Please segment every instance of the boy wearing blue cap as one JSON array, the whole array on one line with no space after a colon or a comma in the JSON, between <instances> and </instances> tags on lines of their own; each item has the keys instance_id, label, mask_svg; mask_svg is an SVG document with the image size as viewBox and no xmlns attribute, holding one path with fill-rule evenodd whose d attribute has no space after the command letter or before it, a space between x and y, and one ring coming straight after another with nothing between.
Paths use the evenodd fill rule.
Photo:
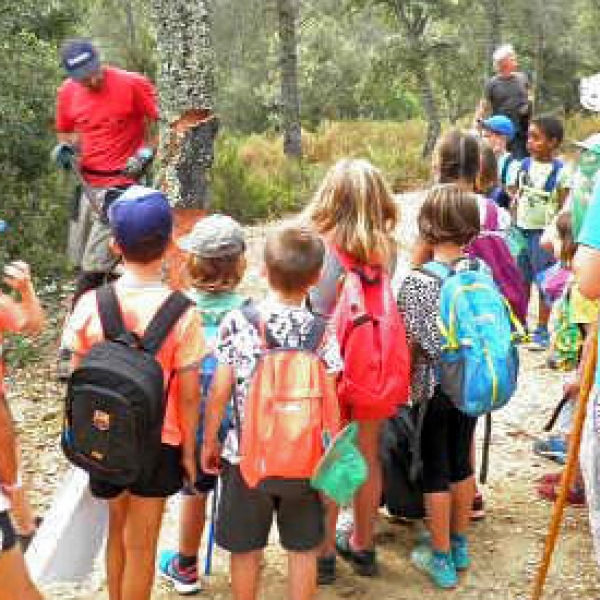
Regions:
<instances>
[{"instance_id":1,"label":"boy wearing blue cap","mask_svg":"<svg viewBox=\"0 0 600 600\"><path fill-rule=\"evenodd\" d=\"M195 440L200 397L198 375L199 362L205 351L200 315L191 307L186 310L173 327L155 355L163 370L167 384L160 450L156 459L132 484L121 486L91 477L90 486L94 496L109 501L109 530L107 550L107 569L110 600L141 599L150 598L158 536L166 499L181 489L184 476L195 481ZM114 251L123 257L124 273L113 285L126 329L142 337L149 324L172 292L162 281L163 258L170 243L172 229L172 212L166 197L160 191L133 185L111 206L108 214ZM77 366L84 355L96 344L105 340L96 291L90 291L81 297L68 321L64 339L73 356L73 368Z\"/></svg>"},{"instance_id":2,"label":"boy wearing blue cap","mask_svg":"<svg viewBox=\"0 0 600 600\"><path fill-rule=\"evenodd\" d=\"M513 156L508 150L508 146L515 136L515 128L511 120L507 117L503 115L494 115L481 121L482 134L496 155L498 166L498 174L500 186L506 195L511 196L515 193L517 176L519 169L520 161Z\"/></svg>"}]
</instances>

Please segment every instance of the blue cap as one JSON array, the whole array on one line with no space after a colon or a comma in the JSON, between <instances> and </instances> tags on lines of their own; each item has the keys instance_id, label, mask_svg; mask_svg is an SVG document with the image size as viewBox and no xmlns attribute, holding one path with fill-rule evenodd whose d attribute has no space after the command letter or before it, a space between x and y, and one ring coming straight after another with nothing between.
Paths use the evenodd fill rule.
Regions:
<instances>
[{"instance_id":1,"label":"blue cap","mask_svg":"<svg viewBox=\"0 0 600 600\"><path fill-rule=\"evenodd\" d=\"M136 250L142 245L147 243L148 239L157 237L167 241L171 236L173 225L172 210L166 196L160 191L142 186L135 185L130 187L114 202L109 206L108 217L113 235L119 246L125 250Z\"/></svg>"},{"instance_id":2,"label":"blue cap","mask_svg":"<svg viewBox=\"0 0 600 600\"><path fill-rule=\"evenodd\" d=\"M503 115L494 115L482 121L482 126L486 129L497 134L507 137L510 142L515 137L515 128L510 118Z\"/></svg>"},{"instance_id":3,"label":"blue cap","mask_svg":"<svg viewBox=\"0 0 600 600\"><path fill-rule=\"evenodd\" d=\"M61 63L70 78L80 80L90 76L100 71L101 67L98 51L95 47L89 40L81 39L77 39L66 42L61 51Z\"/></svg>"}]
</instances>

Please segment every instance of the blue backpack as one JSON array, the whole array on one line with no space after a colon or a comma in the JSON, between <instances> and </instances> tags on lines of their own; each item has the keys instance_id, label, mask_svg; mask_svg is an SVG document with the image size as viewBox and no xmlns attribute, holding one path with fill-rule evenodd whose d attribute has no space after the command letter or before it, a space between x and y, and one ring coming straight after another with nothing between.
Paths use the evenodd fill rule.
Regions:
<instances>
[{"instance_id":1,"label":"blue backpack","mask_svg":"<svg viewBox=\"0 0 600 600\"><path fill-rule=\"evenodd\" d=\"M509 305L496 286L490 274L481 261L470 259L461 259L450 266L437 262L427 263L422 269L442 282L441 290L439 326L443 337L443 346L439 371L439 382L443 392L447 394L459 410L471 416L478 416L489 413L502 407L510 400L516 389L519 366L518 352L515 343L515 331L522 334L522 327L514 317Z\"/></svg>"}]
</instances>

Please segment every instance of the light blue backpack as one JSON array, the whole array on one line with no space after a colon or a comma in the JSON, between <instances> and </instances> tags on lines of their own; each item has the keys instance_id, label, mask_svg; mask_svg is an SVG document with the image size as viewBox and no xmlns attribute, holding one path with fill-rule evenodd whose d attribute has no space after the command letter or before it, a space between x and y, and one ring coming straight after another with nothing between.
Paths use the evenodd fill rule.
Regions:
<instances>
[{"instance_id":1,"label":"light blue backpack","mask_svg":"<svg viewBox=\"0 0 600 600\"><path fill-rule=\"evenodd\" d=\"M471 416L478 416L489 413L502 407L510 400L516 389L519 366L518 350L515 343L517 335L524 333L520 324L513 315L509 305L496 286L489 271L481 261L470 259L461 259L450 266L436 262L427 263L422 270L442 281L439 325L443 338L443 345L439 373L439 382L443 392L448 395L458 409Z\"/></svg>"}]
</instances>

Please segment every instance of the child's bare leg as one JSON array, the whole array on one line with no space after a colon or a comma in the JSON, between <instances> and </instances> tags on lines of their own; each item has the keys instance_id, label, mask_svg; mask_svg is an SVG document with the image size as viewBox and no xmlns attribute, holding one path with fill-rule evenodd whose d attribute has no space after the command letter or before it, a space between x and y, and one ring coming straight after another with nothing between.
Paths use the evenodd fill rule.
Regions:
<instances>
[{"instance_id":1,"label":"child's bare leg","mask_svg":"<svg viewBox=\"0 0 600 600\"><path fill-rule=\"evenodd\" d=\"M299 552L294 552L288 551L288 596L289 600L309 600L313 598L316 592L317 583L316 578L317 571L316 566L317 551Z\"/></svg>"},{"instance_id":2,"label":"child's bare leg","mask_svg":"<svg viewBox=\"0 0 600 600\"><path fill-rule=\"evenodd\" d=\"M10 550L0 553L0 596L0 600L42 600L42 596L33 583L27 571L23 556L18 545Z\"/></svg>"},{"instance_id":3,"label":"child's bare leg","mask_svg":"<svg viewBox=\"0 0 600 600\"><path fill-rule=\"evenodd\" d=\"M35 515L27 495L27 487L26 482L22 487L11 493L11 514L14 520L18 534L25 536L30 536L35 532L36 528ZM22 472L22 456L20 442L17 439L17 454L21 472Z\"/></svg>"},{"instance_id":4,"label":"child's bare leg","mask_svg":"<svg viewBox=\"0 0 600 600\"><path fill-rule=\"evenodd\" d=\"M331 556L336 554L336 528L339 512L339 506L330 500L323 498L323 502L325 509L326 517L325 528L325 538L321 546L319 554L324 557Z\"/></svg>"},{"instance_id":5,"label":"child's bare leg","mask_svg":"<svg viewBox=\"0 0 600 600\"><path fill-rule=\"evenodd\" d=\"M263 554L263 550L257 550L245 553L232 553L230 560L232 595L235 600L256 600L258 593L261 562Z\"/></svg>"},{"instance_id":6,"label":"child's bare leg","mask_svg":"<svg viewBox=\"0 0 600 600\"><path fill-rule=\"evenodd\" d=\"M544 301L541 293L538 293L538 326L547 328L550 316L551 309Z\"/></svg>"},{"instance_id":7,"label":"child's bare leg","mask_svg":"<svg viewBox=\"0 0 600 600\"><path fill-rule=\"evenodd\" d=\"M452 510L451 511L451 533L459 535L464 535L468 528L470 521L472 507L475 487L474 477L472 476L462 481L451 485Z\"/></svg>"},{"instance_id":8,"label":"child's bare leg","mask_svg":"<svg viewBox=\"0 0 600 600\"><path fill-rule=\"evenodd\" d=\"M434 550L446 553L450 552L450 535L451 513L451 496L450 492L425 493L425 501L426 509L429 521L428 526L431 534L432 546Z\"/></svg>"},{"instance_id":9,"label":"child's bare leg","mask_svg":"<svg viewBox=\"0 0 600 600\"><path fill-rule=\"evenodd\" d=\"M165 498L147 498L131 495L129 500L124 535L124 542L126 555L121 587L122 600L146 600L150 598L155 572L155 565L158 537L166 500Z\"/></svg>"},{"instance_id":10,"label":"child's bare leg","mask_svg":"<svg viewBox=\"0 0 600 600\"><path fill-rule=\"evenodd\" d=\"M124 535L127 512L129 504L129 494L124 493L119 496L108 501L109 511L109 518L108 535L106 557L106 566L109 596L110 600L124 600L122 593L122 583L126 557L125 554Z\"/></svg>"},{"instance_id":11,"label":"child's bare leg","mask_svg":"<svg viewBox=\"0 0 600 600\"><path fill-rule=\"evenodd\" d=\"M380 436L383 420L359 421L358 438L358 447L367 463L368 469L368 478L355 495L354 502L354 526L352 544L356 550L364 550L371 549L373 545L374 529L381 500L382 488L382 472L379 455Z\"/></svg>"},{"instance_id":12,"label":"child's bare leg","mask_svg":"<svg viewBox=\"0 0 600 600\"><path fill-rule=\"evenodd\" d=\"M184 556L189 557L193 557L197 556L205 526L207 496L204 494L182 496L179 529L179 553Z\"/></svg>"}]
</instances>

